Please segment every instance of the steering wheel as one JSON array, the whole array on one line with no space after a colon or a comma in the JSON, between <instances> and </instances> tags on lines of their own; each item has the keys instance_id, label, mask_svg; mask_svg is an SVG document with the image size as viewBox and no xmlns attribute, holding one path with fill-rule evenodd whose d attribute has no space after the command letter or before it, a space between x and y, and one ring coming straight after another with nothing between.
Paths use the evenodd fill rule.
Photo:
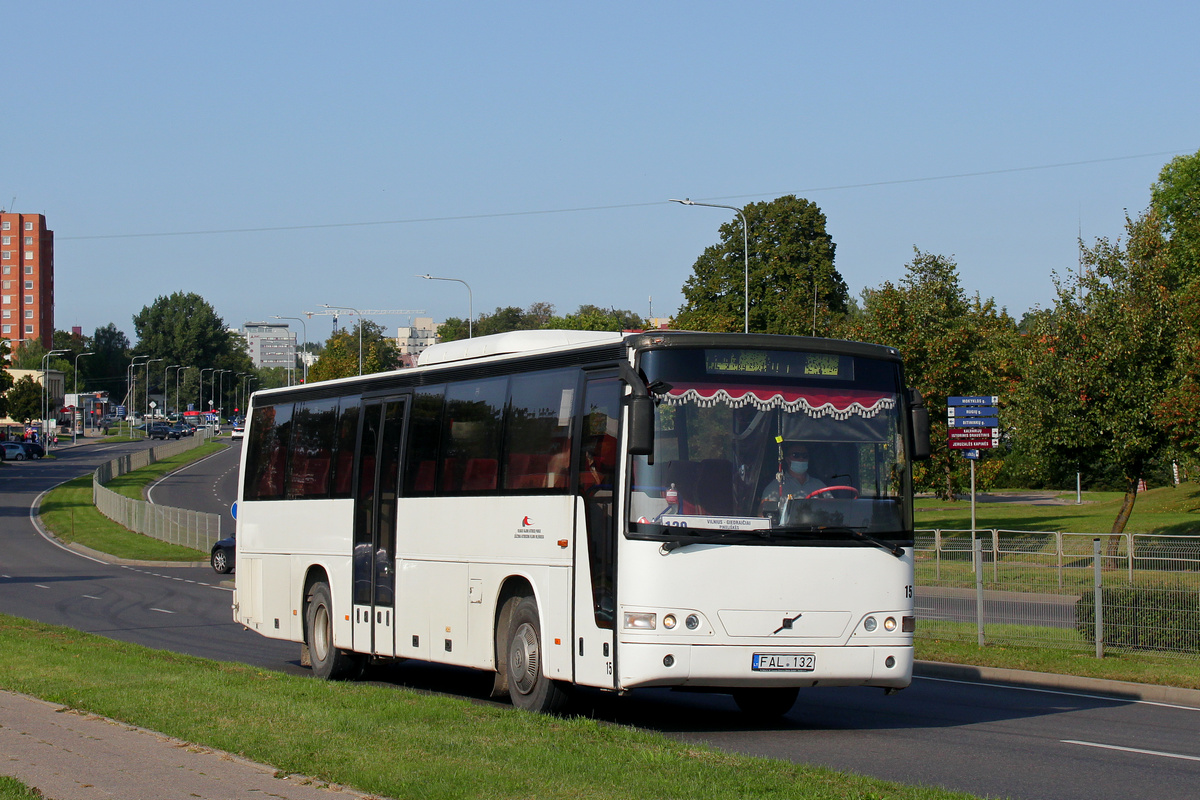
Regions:
<instances>
[{"instance_id":1,"label":"steering wheel","mask_svg":"<svg viewBox=\"0 0 1200 800\"><path fill-rule=\"evenodd\" d=\"M818 495L839 490L845 490L853 493L851 499L858 499L858 491L855 487L848 485L834 485L817 489L807 495L805 499L811 499Z\"/></svg>"}]
</instances>

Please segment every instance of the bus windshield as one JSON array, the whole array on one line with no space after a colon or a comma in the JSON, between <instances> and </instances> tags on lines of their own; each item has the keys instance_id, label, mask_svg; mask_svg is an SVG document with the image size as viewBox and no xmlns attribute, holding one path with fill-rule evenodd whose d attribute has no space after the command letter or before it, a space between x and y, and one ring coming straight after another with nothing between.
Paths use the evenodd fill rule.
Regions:
<instances>
[{"instance_id":1,"label":"bus windshield","mask_svg":"<svg viewBox=\"0 0 1200 800\"><path fill-rule=\"evenodd\" d=\"M872 540L901 541L912 540L912 512L905 500L910 479L905 452L901 375L899 362L834 352L696 348L644 352L641 363L656 404L653 456L633 456L629 535L633 537L685 542L696 535L715 542L786 545Z\"/></svg>"}]
</instances>

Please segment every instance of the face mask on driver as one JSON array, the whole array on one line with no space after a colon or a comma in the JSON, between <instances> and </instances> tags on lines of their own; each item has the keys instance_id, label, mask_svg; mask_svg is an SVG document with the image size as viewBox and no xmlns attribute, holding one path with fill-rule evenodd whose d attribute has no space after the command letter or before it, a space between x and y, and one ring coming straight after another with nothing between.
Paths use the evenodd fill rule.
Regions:
<instances>
[{"instance_id":1,"label":"face mask on driver","mask_svg":"<svg viewBox=\"0 0 1200 800\"><path fill-rule=\"evenodd\" d=\"M791 471L799 473L807 472L808 468L808 461L791 460L790 463L790 467Z\"/></svg>"}]
</instances>

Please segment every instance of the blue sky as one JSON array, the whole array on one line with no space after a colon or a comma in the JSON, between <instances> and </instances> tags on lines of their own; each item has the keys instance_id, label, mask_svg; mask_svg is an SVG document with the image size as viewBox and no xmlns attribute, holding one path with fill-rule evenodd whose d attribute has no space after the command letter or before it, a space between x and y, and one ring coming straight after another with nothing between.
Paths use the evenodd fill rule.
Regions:
<instances>
[{"instance_id":1,"label":"blue sky","mask_svg":"<svg viewBox=\"0 0 1200 800\"><path fill-rule=\"evenodd\" d=\"M93 330L112 321L133 338L132 316L157 297L181 290L199 293L231 326L336 306L420 310L437 319L467 314L467 291L459 284L416 279L420 272L468 281L475 313L545 300L564 314L587 302L665 316L677 311L692 263L734 213L667 203L674 196L737 206L793 192L822 208L837 247L835 263L853 293L901 278L915 247L956 258L965 290L994 299L1015 315L1054 302L1052 274L1075 269L1078 237L1120 236L1126 213L1144 210L1157 173L1172 156L1200 150L1200 3L1010 3L627 2L390 3L218 2L205 3L24 3L5 8L1 73L0 208L45 214L56 235L56 328ZM332 320L316 316L306 324L310 340L327 337ZM375 316L389 331L408 317Z\"/></svg>"}]
</instances>

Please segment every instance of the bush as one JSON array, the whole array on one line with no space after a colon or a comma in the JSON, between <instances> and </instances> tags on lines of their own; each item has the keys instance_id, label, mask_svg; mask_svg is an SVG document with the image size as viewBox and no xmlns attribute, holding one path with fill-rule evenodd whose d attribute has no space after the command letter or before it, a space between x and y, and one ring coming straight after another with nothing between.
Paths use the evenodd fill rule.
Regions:
<instances>
[{"instance_id":1,"label":"bush","mask_svg":"<svg viewBox=\"0 0 1200 800\"><path fill-rule=\"evenodd\" d=\"M1141 650L1153 650L1186 653L1200 653L1200 593L1193 591L1112 587L1102 589L1103 619L1103 634L1106 645ZM1095 624L1095 592L1088 591L1076 604L1076 628L1085 640L1094 644Z\"/></svg>"}]
</instances>

